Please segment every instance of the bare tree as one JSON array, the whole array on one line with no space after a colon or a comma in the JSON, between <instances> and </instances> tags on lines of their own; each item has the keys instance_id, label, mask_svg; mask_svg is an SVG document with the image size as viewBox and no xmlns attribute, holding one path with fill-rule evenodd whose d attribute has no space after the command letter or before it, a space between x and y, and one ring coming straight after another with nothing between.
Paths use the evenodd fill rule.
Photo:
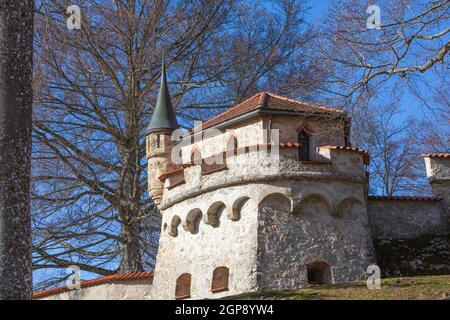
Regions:
<instances>
[{"instance_id":1,"label":"bare tree","mask_svg":"<svg viewBox=\"0 0 450 320\"><path fill-rule=\"evenodd\" d=\"M411 118L407 118L399 112L397 106L393 105L388 106L378 106L368 109L361 110L359 116L354 118L357 139L363 147L364 146L371 156L371 166L369 167L370 179L370 186L369 192L376 194L381 194L389 196L396 195L416 193L422 194L429 191L426 186L425 167L421 156L422 150L422 146L419 142L417 133L420 129L421 125Z\"/></svg>"},{"instance_id":2,"label":"bare tree","mask_svg":"<svg viewBox=\"0 0 450 320\"><path fill-rule=\"evenodd\" d=\"M450 103L447 95L449 84L448 76L449 26L450 0L430 1L397 0L366 1L347 0L330 2L328 14L316 26L315 48L307 52L309 58L313 63L314 67L327 81L318 82L322 100L326 103L348 109L353 119L353 139L356 143L369 149L372 156L371 167L371 191L390 195L410 191L423 192L426 184L421 173L424 169L420 153L433 151L438 152L448 151L448 137L449 131L448 112ZM367 28L368 17L375 12L367 9L374 4L380 8L380 24L378 28ZM405 121L399 120L399 113L405 115L404 111L408 111L409 119Z\"/></svg>"},{"instance_id":3,"label":"bare tree","mask_svg":"<svg viewBox=\"0 0 450 320\"><path fill-rule=\"evenodd\" d=\"M448 86L443 85L438 88L437 92L433 95L434 104L440 107L435 108L428 114L421 115L423 119L421 129L420 142L425 153L450 153L450 91L448 90Z\"/></svg>"},{"instance_id":4,"label":"bare tree","mask_svg":"<svg viewBox=\"0 0 450 320\"><path fill-rule=\"evenodd\" d=\"M33 0L14 1L0 0L0 177L0 300L11 299L31 299L31 230L29 200L30 176L31 136L32 104L33 11Z\"/></svg>"},{"instance_id":5,"label":"bare tree","mask_svg":"<svg viewBox=\"0 0 450 320\"><path fill-rule=\"evenodd\" d=\"M329 11L319 30L320 36L317 43L318 48L315 58L318 66L329 70L329 80L322 89L328 92L346 98L354 97L355 93L360 94L379 88L391 80L401 80L405 86L409 86L412 92L416 91L418 84L427 72L438 72L446 69L445 59L450 49L450 43L448 36L450 32L449 21L450 0L432 1L396 0L377 1L376 5L380 8L380 25L378 30L366 27L369 16L366 9L373 3L369 1L347 0L331 3Z\"/></svg>"},{"instance_id":6,"label":"bare tree","mask_svg":"<svg viewBox=\"0 0 450 320\"><path fill-rule=\"evenodd\" d=\"M286 0L274 1L271 6L255 2L215 1L160 1L156 0L102 1L81 1L82 25L81 30L67 31L65 19L65 1L45 1L37 17L35 87L36 96L35 103L33 165L33 194L34 267L39 278L37 288L58 284L66 276L63 268L74 264L86 271L102 275L149 269L153 267L158 242L160 217L147 193L143 132L149 121L157 90L161 59L164 53L174 102L182 126L189 126L192 120L205 118L224 109L261 88L292 92L293 84L282 81L292 73L307 77L307 62L301 59L301 50L311 38L303 26L304 1ZM309 95L311 87L300 87L297 92Z\"/></svg>"}]
</instances>

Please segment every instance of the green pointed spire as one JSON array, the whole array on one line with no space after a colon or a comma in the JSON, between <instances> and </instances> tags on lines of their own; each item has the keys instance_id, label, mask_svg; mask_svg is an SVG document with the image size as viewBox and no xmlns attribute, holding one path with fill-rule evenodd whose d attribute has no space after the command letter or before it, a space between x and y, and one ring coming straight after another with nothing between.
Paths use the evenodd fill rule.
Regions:
<instances>
[{"instance_id":1,"label":"green pointed spire","mask_svg":"<svg viewBox=\"0 0 450 320\"><path fill-rule=\"evenodd\" d=\"M165 61L163 57L161 76L160 90L158 95L157 100L150 123L145 133L149 133L162 130L169 129L175 130L179 127L173 107L171 102L170 95L168 87L167 82L165 67Z\"/></svg>"}]
</instances>

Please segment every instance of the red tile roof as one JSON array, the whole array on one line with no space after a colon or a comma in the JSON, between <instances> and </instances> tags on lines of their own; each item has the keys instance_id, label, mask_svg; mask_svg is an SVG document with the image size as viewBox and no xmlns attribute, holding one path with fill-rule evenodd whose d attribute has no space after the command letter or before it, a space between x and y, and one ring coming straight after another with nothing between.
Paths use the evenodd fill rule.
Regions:
<instances>
[{"instance_id":1,"label":"red tile roof","mask_svg":"<svg viewBox=\"0 0 450 320\"><path fill-rule=\"evenodd\" d=\"M267 92L260 92L222 113L202 123L202 129L208 128L252 111L259 109L266 109L288 111L302 113L306 112L331 113L345 114L345 111L325 106L303 102L288 98ZM200 127L194 127L193 131L198 130Z\"/></svg>"},{"instance_id":2,"label":"red tile roof","mask_svg":"<svg viewBox=\"0 0 450 320\"><path fill-rule=\"evenodd\" d=\"M428 157L433 158L433 157L442 158L450 158L450 154L448 153L431 153L427 154L423 154L424 157Z\"/></svg>"},{"instance_id":3,"label":"red tile roof","mask_svg":"<svg viewBox=\"0 0 450 320\"><path fill-rule=\"evenodd\" d=\"M281 143L279 144L280 148L297 148L303 145L299 144L301 143L293 142L288 142L286 143Z\"/></svg>"},{"instance_id":4,"label":"red tile roof","mask_svg":"<svg viewBox=\"0 0 450 320\"><path fill-rule=\"evenodd\" d=\"M371 200L386 200L405 201L440 201L443 199L441 198L436 197L416 196L369 196L368 199Z\"/></svg>"},{"instance_id":5,"label":"red tile roof","mask_svg":"<svg viewBox=\"0 0 450 320\"><path fill-rule=\"evenodd\" d=\"M350 151L358 153L362 155L363 157L364 164L368 165L370 162L370 157L368 153L365 150L353 147L339 146L325 145L327 146L320 146L320 148L325 148L337 150Z\"/></svg>"},{"instance_id":6,"label":"red tile roof","mask_svg":"<svg viewBox=\"0 0 450 320\"><path fill-rule=\"evenodd\" d=\"M158 178L160 181L164 181L167 177L177 173L179 173L183 171L185 167L183 166L178 168L165 172L158 177Z\"/></svg>"},{"instance_id":7,"label":"red tile roof","mask_svg":"<svg viewBox=\"0 0 450 320\"><path fill-rule=\"evenodd\" d=\"M82 281L80 283L80 287L83 288L94 286L106 283L118 281L138 280L143 279L153 279L153 272L136 272L132 273L116 274L112 275L103 277L90 280ZM41 298L56 294L73 290L68 288L66 285L61 287L40 291L33 293L33 298Z\"/></svg>"}]
</instances>

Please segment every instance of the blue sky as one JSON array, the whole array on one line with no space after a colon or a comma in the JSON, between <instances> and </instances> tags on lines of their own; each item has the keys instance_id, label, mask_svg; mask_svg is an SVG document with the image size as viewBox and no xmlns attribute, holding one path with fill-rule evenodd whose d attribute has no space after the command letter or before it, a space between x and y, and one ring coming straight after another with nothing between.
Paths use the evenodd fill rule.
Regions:
<instances>
[{"instance_id":1,"label":"blue sky","mask_svg":"<svg viewBox=\"0 0 450 320\"><path fill-rule=\"evenodd\" d=\"M326 0L317 0L313 1L310 1L309 6L311 8L306 18L308 22L312 22L318 18L321 18L326 12L328 8L329 4L330 1Z\"/></svg>"},{"instance_id":2,"label":"blue sky","mask_svg":"<svg viewBox=\"0 0 450 320\"><path fill-rule=\"evenodd\" d=\"M421 118L433 116L430 111L419 98L406 89L406 93L402 95L399 104L399 111L402 113L396 118L396 122L400 123L408 117ZM310 9L305 18L311 24L317 23L319 19L324 18L331 2L330 0L310 0L309 5ZM422 75L424 83L432 87L438 88L439 84L436 76L431 72ZM393 103L390 95L383 95L383 90L376 100L378 105L384 105L382 104ZM424 84L419 84L418 88L422 95L424 95L427 103L432 102L432 96L427 96L428 92ZM414 13L414 7L413 5L411 12ZM381 15L382 21L383 23L383 15ZM374 32L378 32L375 29Z\"/></svg>"}]
</instances>

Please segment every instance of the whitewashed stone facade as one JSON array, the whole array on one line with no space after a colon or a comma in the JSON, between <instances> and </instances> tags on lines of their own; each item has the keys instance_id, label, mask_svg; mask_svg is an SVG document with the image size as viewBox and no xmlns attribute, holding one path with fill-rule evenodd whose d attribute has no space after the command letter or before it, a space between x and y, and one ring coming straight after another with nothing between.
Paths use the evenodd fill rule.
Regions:
<instances>
[{"instance_id":1,"label":"whitewashed stone facade","mask_svg":"<svg viewBox=\"0 0 450 320\"><path fill-rule=\"evenodd\" d=\"M184 168L173 175L183 174L183 182L172 187L173 181L168 177L164 177L164 191L160 207L162 218L162 229L153 286L152 297L156 299L174 299L179 275L187 273L191 275L190 298L212 298L271 289L300 288L308 285L308 266L321 264L326 267L319 270L323 283L340 283L364 278L366 267L375 261L374 256L371 231L367 215L365 157L364 153L352 148L333 149L328 145L345 145L345 122L340 118L328 119L287 116L283 115L268 118L257 116L221 129L222 131L212 136L205 135L203 139L187 137L180 145ZM226 166L214 172L203 173L203 164L191 165L192 152L199 152L204 160L226 151L228 140L237 138L237 152L226 158ZM297 142L298 128L309 128L311 156L307 161L298 161L298 148L293 143ZM212 292L213 272L216 267L227 267L229 271L227 291ZM271 131L277 131L280 147L265 149Z\"/></svg>"}]
</instances>

